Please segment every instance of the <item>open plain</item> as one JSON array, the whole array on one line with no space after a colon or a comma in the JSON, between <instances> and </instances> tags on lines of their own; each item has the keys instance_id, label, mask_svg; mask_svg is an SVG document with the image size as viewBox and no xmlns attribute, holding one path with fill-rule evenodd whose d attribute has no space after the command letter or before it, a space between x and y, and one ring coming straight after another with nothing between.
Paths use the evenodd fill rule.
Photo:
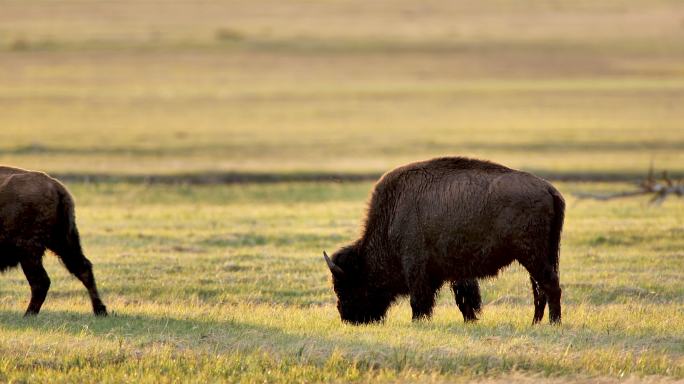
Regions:
<instances>
[{"instance_id":1,"label":"open plain","mask_svg":"<svg viewBox=\"0 0 684 384\"><path fill-rule=\"evenodd\" d=\"M653 167L684 177L684 4L677 1L558 1L548 2L348 1L1 1L0 6L0 163L49 172L64 179L75 198L78 224L104 300L112 313L107 319L92 317L86 291L50 254L44 260L53 285L39 317L22 318L30 290L20 269L0 275L0 382L412 382L507 381L666 382L684 379L684 201L673 196L657 207L643 197L603 202L575 199L575 191L627 191ZM399 164L445 154L484 158L549 177L566 197L567 207L560 262L564 324L532 326L532 296L526 271L514 264L496 279L482 281L484 311L479 322L465 325L448 289L442 289L432 322L412 323L405 299L394 306L384 324L357 327L341 324L322 250L332 251L358 237L373 177Z\"/></svg>"}]
</instances>

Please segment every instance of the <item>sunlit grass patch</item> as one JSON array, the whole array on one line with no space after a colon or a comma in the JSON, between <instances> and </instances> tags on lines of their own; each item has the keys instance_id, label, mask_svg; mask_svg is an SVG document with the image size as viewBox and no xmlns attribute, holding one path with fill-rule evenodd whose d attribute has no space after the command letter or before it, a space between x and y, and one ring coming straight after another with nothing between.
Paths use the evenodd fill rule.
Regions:
<instances>
[{"instance_id":1,"label":"sunlit grass patch","mask_svg":"<svg viewBox=\"0 0 684 384\"><path fill-rule=\"evenodd\" d=\"M357 238L374 177L398 165L435 156L467 155L566 180L636 180L646 175L650 164L677 176L684 172L684 65L682 3L678 0L426 2L341 2L235 1L201 2L78 1L2 2L0 26L0 163L45 171L65 177L76 201L79 228L111 317L93 318L85 289L50 255L44 259L53 284L42 312L37 318L22 318L30 292L20 269L0 275L0 382L243 382L573 382L668 382L684 379L684 211L682 199L670 198L661 206L649 206L647 197L601 202L575 199L572 192L629 190L634 185L613 183L558 183L568 202L560 263L564 325L531 325L533 305L529 280L523 268L514 264L496 278L481 281L484 309L479 322L465 325L448 288L441 289L432 321L412 323L408 301L399 299L382 324L354 327L340 322L322 250L331 252ZM361 182L288 182L288 180L365 180ZM274 184L242 184L238 182L276 180Z\"/></svg>"},{"instance_id":2,"label":"sunlit grass patch","mask_svg":"<svg viewBox=\"0 0 684 384\"><path fill-rule=\"evenodd\" d=\"M452 380L460 378L529 378L633 377L655 379L684 377L682 362L684 340L682 266L679 248L682 206L679 200L668 201L661 207L653 207L638 199L611 202L575 201L568 191L589 187L585 184L559 184L569 202L561 258L561 281L563 289L563 326L531 325L533 308L528 278L522 267L513 264L497 278L482 281L484 308L479 323L464 324L449 289L442 289L432 321L413 323L406 299L392 307L384 323L358 327L340 323L328 274L320 253L324 249L331 251L357 237L370 184L303 183L282 185L208 186L70 185L78 203L78 218L85 245L112 316L103 320L91 316L86 291L49 255L45 263L54 283L41 315L30 320L21 317L30 290L19 270L3 274L0 289L0 376L3 380L52 378L62 380L107 381L194 380L198 378L235 381L373 381ZM603 186L619 190L624 185Z\"/></svg>"}]
</instances>

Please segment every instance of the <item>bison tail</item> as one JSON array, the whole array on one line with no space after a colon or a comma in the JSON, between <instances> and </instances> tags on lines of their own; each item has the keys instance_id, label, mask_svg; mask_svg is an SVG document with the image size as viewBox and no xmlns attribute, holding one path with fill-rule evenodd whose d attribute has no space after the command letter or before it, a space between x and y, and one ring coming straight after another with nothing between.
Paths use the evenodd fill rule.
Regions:
<instances>
[{"instance_id":1,"label":"bison tail","mask_svg":"<svg viewBox=\"0 0 684 384\"><path fill-rule=\"evenodd\" d=\"M74 203L72 198L67 189L63 187L59 189L58 214L58 218L57 233L55 233L54 250L62 258L68 255L78 255L82 254L79 234L76 226L75 219Z\"/></svg>"},{"instance_id":2,"label":"bison tail","mask_svg":"<svg viewBox=\"0 0 684 384\"><path fill-rule=\"evenodd\" d=\"M558 275L559 267L560 243L563 224L564 220L565 202L562 196L555 188L551 187L549 191L553 199L554 212L550 230L549 247L549 260L555 271Z\"/></svg>"}]
</instances>

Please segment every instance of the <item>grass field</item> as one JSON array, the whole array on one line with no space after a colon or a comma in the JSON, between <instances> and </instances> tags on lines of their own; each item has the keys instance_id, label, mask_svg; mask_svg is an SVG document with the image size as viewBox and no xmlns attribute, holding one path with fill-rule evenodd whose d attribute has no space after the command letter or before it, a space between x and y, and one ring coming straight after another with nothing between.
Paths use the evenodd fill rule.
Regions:
<instances>
[{"instance_id":1,"label":"grass field","mask_svg":"<svg viewBox=\"0 0 684 384\"><path fill-rule=\"evenodd\" d=\"M85 290L50 255L44 259L53 284L42 312L37 318L22 318L30 291L20 269L0 275L0 382L432 382L487 381L671 382L684 379L684 201L673 197L657 208L642 198L602 202L576 201L571 192L625 190L653 165L684 177L684 3L676 0L540 1L195 1L0 0L0 163L63 175L77 202L78 225L111 317L93 318ZM411 323L408 302L397 303L384 324L356 327L341 324L321 250L331 252L357 237L372 182L249 183L266 174L271 179L298 180L300 175L332 175L343 180L375 175L402 163L443 155L467 155L492 160L558 179L612 179L621 183L556 183L568 202L562 250L563 326L530 326L533 309L527 274L515 264L495 280L482 281L485 309L479 323L465 325L448 289L441 293L432 322ZM213 175L248 183L192 185ZM178 181L170 185L122 182L157 177ZM98 177L120 181L74 182Z\"/></svg>"},{"instance_id":2,"label":"grass field","mask_svg":"<svg viewBox=\"0 0 684 384\"><path fill-rule=\"evenodd\" d=\"M333 250L356 237L370 184L310 184L247 186L177 187L129 185L73 185L85 246L112 314L108 319L92 318L86 292L52 257L45 258L53 287L41 315L34 319L21 318L30 290L19 270L3 275L0 293L0 381L139 381L144 382L203 381L324 381L335 380L444 381L470 378L521 379L540 376L563 380L586 377L597 379L640 378L652 376L684 379L684 304L683 205L674 199L655 209L639 199L622 203L576 202L570 197L561 262L561 276L564 289L563 326L530 326L533 308L527 275L517 264L494 280L483 282L485 308L480 323L465 326L448 290L442 290L433 322L412 324L409 305L403 300L391 310L386 324L357 327L340 324L321 249ZM566 192L587 186L570 184L559 186Z\"/></svg>"}]
</instances>

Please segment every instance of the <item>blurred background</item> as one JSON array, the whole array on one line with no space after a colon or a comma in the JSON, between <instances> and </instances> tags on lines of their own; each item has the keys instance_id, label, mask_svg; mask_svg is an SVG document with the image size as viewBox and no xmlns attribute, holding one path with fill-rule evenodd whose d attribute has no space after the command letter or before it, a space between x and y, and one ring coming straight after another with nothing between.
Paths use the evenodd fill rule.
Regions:
<instances>
[{"instance_id":1,"label":"blurred background","mask_svg":"<svg viewBox=\"0 0 684 384\"><path fill-rule=\"evenodd\" d=\"M489 159L558 179L634 179L646 174L650 164L680 175L684 169L684 2L672 0L548 1L222 1L9 1L0 1L0 162L74 178L99 175L164 175L174 177L213 175L244 180L264 174L274 178L325 175L373 177L401 163L442 155L464 155Z\"/></svg>"}]
</instances>

